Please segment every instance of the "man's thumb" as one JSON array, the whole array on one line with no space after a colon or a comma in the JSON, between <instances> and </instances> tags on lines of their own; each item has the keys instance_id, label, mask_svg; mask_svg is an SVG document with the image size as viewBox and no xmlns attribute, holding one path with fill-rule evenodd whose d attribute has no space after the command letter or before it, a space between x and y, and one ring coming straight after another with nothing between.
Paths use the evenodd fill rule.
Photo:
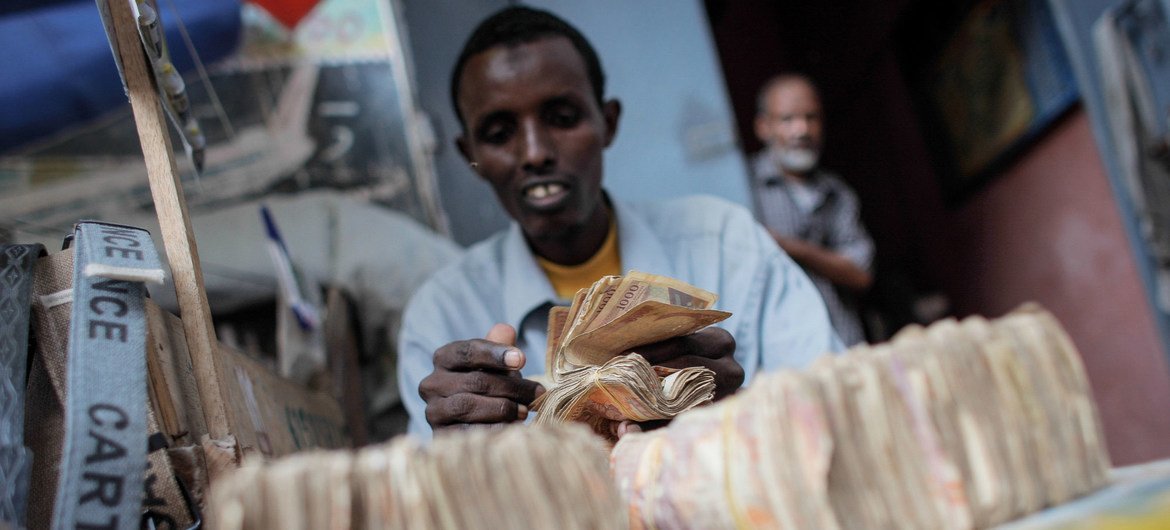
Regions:
<instances>
[{"instance_id":1,"label":"man's thumb","mask_svg":"<svg viewBox=\"0 0 1170 530\"><path fill-rule=\"evenodd\" d=\"M509 345L515 345L516 339L516 332L514 328L508 324L496 323L489 331L485 337L488 341Z\"/></svg>"}]
</instances>

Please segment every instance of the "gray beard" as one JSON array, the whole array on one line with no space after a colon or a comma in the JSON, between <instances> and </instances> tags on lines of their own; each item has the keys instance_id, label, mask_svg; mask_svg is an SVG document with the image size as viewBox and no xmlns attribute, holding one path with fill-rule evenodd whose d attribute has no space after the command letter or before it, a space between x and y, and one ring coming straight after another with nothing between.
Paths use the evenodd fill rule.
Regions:
<instances>
[{"instance_id":1,"label":"gray beard","mask_svg":"<svg viewBox=\"0 0 1170 530\"><path fill-rule=\"evenodd\" d=\"M771 158L779 168L786 172L798 174L803 174L813 169L819 161L819 152L811 149L797 148L777 148L773 147L771 150Z\"/></svg>"}]
</instances>

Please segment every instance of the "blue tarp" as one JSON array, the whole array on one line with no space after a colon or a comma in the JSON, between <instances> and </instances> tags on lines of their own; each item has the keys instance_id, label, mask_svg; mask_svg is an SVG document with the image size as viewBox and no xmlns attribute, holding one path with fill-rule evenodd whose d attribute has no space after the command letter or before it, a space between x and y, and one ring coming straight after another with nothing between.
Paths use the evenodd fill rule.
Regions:
<instances>
[{"instance_id":1,"label":"blue tarp","mask_svg":"<svg viewBox=\"0 0 1170 530\"><path fill-rule=\"evenodd\" d=\"M0 154L45 136L69 125L93 119L127 102L95 2L91 0L76 0L9 12L0 19L0 80ZM225 57L235 49L240 39L240 0L173 0L201 58L206 64ZM181 38L169 1L161 0L159 6L171 57L179 71L186 72L194 67Z\"/></svg>"}]
</instances>

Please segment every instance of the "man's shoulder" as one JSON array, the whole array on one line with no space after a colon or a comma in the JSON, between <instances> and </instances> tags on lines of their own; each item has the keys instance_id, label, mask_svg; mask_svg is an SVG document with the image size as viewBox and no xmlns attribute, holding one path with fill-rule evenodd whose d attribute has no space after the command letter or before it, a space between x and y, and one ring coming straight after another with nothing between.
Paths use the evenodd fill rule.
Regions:
<instances>
[{"instance_id":1,"label":"man's shoulder","mask_svg":"<svg viewBox=\"0 0 1170 530\"><path fill-rule=\"evenodd\" d=\"M774 164L768 155L768 149L763 149L747 156L747 161L748 170L754 181L778 176Z\"/></svg>"},{"instance_id":2,"label":"man's shoulder","mask_svg":"<svg viewBox=\"0 0 1170 530\"><path fill-rule=\"evenodd\" d=\"M852 187L848 184L840 174L831 170L821 168L817 168L815 175L821 185L834 190L844 192L851 195L855 194Z\"/></svg>"},{"instance_id":3,"label":"man's shoulder","mask_svg":"<svg viewBox=\"0 0 1170 530\"><path fill-rule=\"evenodd\" d=\"M750 211L744 206L722 198L710 195L689 195L680 197L650 201L629 203L630 210L634 212L657 230L680 234L692 232L708 232L727 228L727 223L750 223L754 221Z\"/></svg>"},{"instance_id":4,"label":"man's shoulder","mask_svg":"<svg viewBox=\"0 0 1170 530\"><path fill-rule=\"evenodd\" d=\"M483 288L489 288L499 282L502 275L503 243L507 233L505 229L471 246L456 260L435 271L420 287L411 301L411 305L453 297L464 297Z\"/></svg>"}]
</instances>

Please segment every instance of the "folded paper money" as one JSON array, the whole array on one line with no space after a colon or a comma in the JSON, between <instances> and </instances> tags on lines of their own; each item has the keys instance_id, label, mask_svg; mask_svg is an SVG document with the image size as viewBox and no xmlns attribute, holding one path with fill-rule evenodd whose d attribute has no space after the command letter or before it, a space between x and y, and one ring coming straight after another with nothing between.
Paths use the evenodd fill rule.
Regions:
<instances>
[{"instance_id":1,"label":"folded paper money","mask_svg":"<svg viewBox=\"0 0 1170 530\"><path fill-rule=\"evenodd\" d=\"M700 367L677 369L652 366L636 351L638 347L689 334L727 318L731 313L710 309L717 299L717 295L672 278L632 271L625 276L605 276L588 288L578 291L569 307L558 306L550 310L546 365L551 388L529 407L538 413L535 423L540 424L574 421L590 424L598 434L613 439L613 425L624 420L639 422L671 418L684 411L713 399L715 384L713 371Z\"/></svg>"}]
</instances>

